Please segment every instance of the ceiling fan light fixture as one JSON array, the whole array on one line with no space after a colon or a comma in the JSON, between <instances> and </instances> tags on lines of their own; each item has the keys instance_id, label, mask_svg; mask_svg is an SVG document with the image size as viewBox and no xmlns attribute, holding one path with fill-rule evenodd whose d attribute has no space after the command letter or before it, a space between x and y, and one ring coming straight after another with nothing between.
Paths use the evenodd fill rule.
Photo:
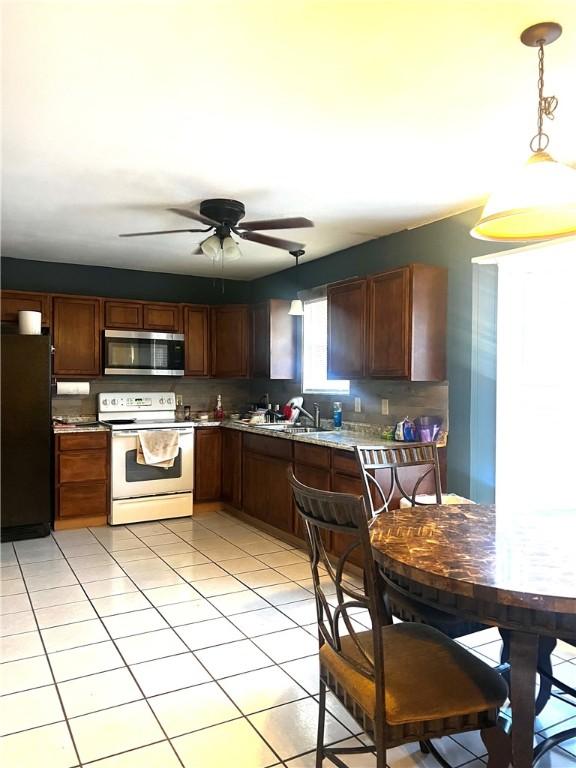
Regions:
<instances>
[{"instance_id":1,"label":"ceiling fan light fixture","mask_svg":"<svg viewBox=\"0 0 576 768\"><path fill-rule=\"evenodd\" d=\"M238 245L232 237L228 236L223 239L222 244L222 249L223 257L225 261L235 261L241 258L242 253Z\"/></svg>"},{"instance_id":2,"label":"ceiling fan light fixture","mask_svg":"<svg viewBox=\"0 0 576 768\"><path fill-rule=\"evenodd\" d=\"M201 250L206 257L213 261L219 261L222 255L222 248L220 238L216 235L212 235L202 242L200 245Z\"/></svg>"},{"instance_id":3,"label":"ceiling fan light fixture","mask_svg":"<svg viewBox=\"0 0 576 768\"><path fill-rule=\"evenodd\" d=\"M304 314L303 302L299 299L293 299L291 303L288 314L294 316L303 316Z\"/></svg>"},{"instance_id":4,"label":"ceiling fan light fixture","mask_svg":"<svg viewBox=\"0 0 576 768\"><path fill-rule=\"evenodd\" d=\"M530 47L537 47L539 60L537 132L530 142L530 148L533 153L524 166L501 187L492 194L485 206L480 219L470 233L473 237L494 242L533 242L576 235L576 170L555 161L546 150L550 139L543 129L543 118L553 119L558 100L553 96L544 96L544 46L554 42L562 33L562 27L554 22L543 22L525 29L521 36L522 43Z\"/></svg>"}]
</instances>

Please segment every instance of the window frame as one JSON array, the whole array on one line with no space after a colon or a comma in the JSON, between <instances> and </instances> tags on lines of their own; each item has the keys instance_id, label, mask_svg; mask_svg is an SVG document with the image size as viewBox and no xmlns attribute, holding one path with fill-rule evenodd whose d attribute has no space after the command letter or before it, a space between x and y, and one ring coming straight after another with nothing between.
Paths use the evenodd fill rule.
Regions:
<instances>
[{"instance_id":1,"label":"window frame","mask_svg":"<svg viewBox=\"0 0 576 768\"><path fill-rule=\"evenodd\" d=\"M301 379L301 388L303 394L331 395L345 397L350 395L350 380L341 379L335 380L323 379L329 384L337 382L346 382L347 388L336 388L332 386L324 388L317 387L311 388L305 388L305 315L303 315L301 325L301 352L300 357ZM306 306L314 303L323 302L327 303L327 293L326 286L322 286L308 291L299 292L298 296L302 301L305 313L306 311ZM326 361L327 359L328 330L326 325Z\"/></svg>"}]
</instances>

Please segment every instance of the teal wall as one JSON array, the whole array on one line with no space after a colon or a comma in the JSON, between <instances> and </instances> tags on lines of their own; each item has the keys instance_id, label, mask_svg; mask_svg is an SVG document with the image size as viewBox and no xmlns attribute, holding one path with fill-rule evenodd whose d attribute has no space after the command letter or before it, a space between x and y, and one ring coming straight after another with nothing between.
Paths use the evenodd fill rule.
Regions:
<instances>
[{"instance_id":1,"label":"teal wall","mask_svg":"<svg viewBox=\"0 0 576 768\"><path fill-rule=\"evenodd\" d=\"M141 300L183 302L213 304L246 303L250 296L250 283L243 281L227 280L145 271L9 258L1 258L1 286L6 289L35 291L53 293L66 293Z\"/></svg>"},{"instance_id":2,"label":"teal wall","mask_svg":"<svg viewBox=\"0 0 576 768\"><path fill-rule=\"evenodd\" d=\"M294 297L298 290L355 276L361 276L416 262L438 265L448 268L447 374L449 385L450 436L448 446L449 489L478 501L492 501L494 488L495 401L494 393L495 359L489 355L473 362L473 329L482 321L485 336L495 338L495 280L490 281L479 302L473 303L478 275L485 267L472 267L471 258L503 249L501 245L493 245L471 238L469 231L479 217L480 210L476 209L409 231L404 231L359 245L252 282L252 300L261 300L268 297ZM472 452L471 424L479 425L481 412L482 442L475 441ZM472 410L473 376L475 397L473 415Z\"/></svg>"}]
</instances>

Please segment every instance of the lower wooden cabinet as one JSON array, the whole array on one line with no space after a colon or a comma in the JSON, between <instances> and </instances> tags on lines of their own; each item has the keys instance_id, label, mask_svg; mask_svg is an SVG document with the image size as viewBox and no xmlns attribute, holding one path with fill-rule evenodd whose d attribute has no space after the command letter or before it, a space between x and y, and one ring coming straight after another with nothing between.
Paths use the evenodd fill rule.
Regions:
<instances>
[{"instance_id":1,"label":"lower wooden cabinet","mask_svg":"<svg viewBox=\"0 0 576 768\"><path fill-rule=\"evenodd\" d=\"M218 501L221 497L222 440L222 430L218 427L207 427L195 429L195 443L194 502Z\"/></svg>"},{"instance_id":2,"label":"lower wooden cabinet","mask_svg":"<svg viewBox=\"0 0 576 768\"><path fill-rule=\"evenodd\" d=\"M325 468L296 463L294 466L294 474L298 480L307 486L321 490L331 490L331 483L330 470ZM301 517L294 504L294 534L300 538L305 539L306 536L305 527ZM324 543L329 551L331 548L331 536L330 532L326 532ZM329 449L320 449L326 451L329 461Z\"/></svg>"},{"instance_id":3,"label":"lower wooden cabinet","mask_svg":"<svg viewBox=\"0 0 576 768\"><path fill-rule=\"evenodd\" d=\"M230 429L222 429L222 449L221 494L222 500L237 509L241 509L242 505L242 432Z\"/></svg>"},{"instance_id":4,"label":"lower wooden cabinet","mask_svg":"<svg viewBox=\"0 0 576 768\"><path fill-rule=\"evenodd\" d=\"M108 432L84 432L82 433L57 434L55 440L55 528L105 524L109 513L110 493L109 481L110 449L110 436Z\"/></svg>"}]
</instances>

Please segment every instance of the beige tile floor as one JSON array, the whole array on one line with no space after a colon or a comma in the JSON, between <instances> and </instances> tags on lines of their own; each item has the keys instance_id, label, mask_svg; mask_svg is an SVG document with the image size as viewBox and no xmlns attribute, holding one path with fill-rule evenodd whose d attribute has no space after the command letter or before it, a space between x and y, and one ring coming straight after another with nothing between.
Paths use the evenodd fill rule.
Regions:
<instances>
[{"instance_id":1,"label":"beige tile floor","mask_svg":"<svg viewBox=\"0 0 576 768\"><path fill-rule=\"evenodd\" d=\"M61 532L45 539L1 544L0 618L2 661L0 676L0 765L7 768L79 768L264 768L268 766L314 768L318 686L317 645L311 581L305 553L220 513L200 518ZM477 733L439 740L438 746L455 767L484 768L486 755ZM355 745L367 737L333 696L328 697L327 740ZM539 736L576 723L576 709L553 699L538 721ZM389 768L432 768L437 763L412 745L388 751ZM462 639L471 650L492 665L499 661L500 641L495 629ZM560 643L554 657L559 675L576 684L576 650ZM540 768L576 768L576 739L542 760ZM373 756L356 756L349 759L350 768L373 768ZM366 620L361 612L355 617L359 629Z\"/></svg>"}]
</instances>

